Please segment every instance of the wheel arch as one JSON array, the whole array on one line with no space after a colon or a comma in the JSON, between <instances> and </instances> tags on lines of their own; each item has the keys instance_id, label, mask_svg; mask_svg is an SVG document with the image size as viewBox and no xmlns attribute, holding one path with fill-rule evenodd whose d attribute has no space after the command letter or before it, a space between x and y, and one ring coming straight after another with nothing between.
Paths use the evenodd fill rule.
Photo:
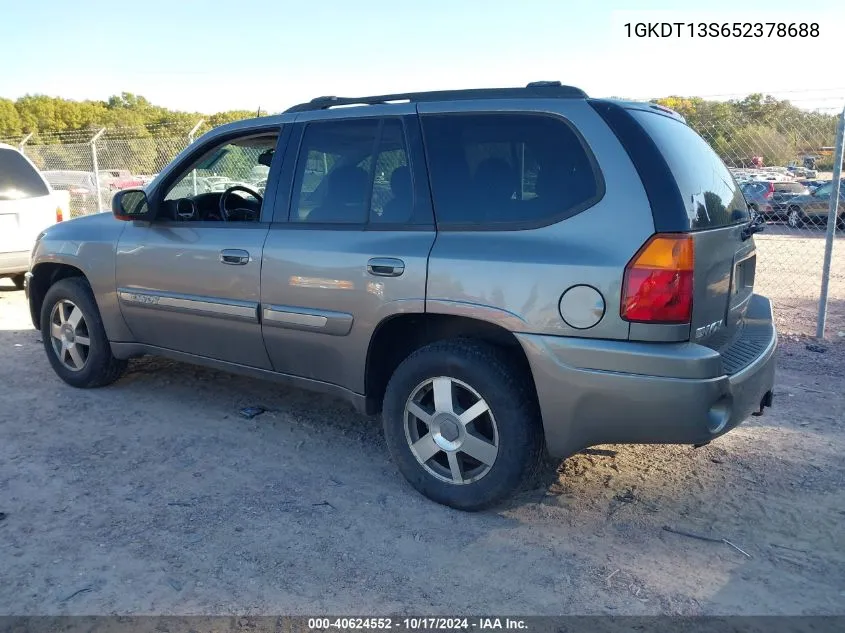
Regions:
<instances>
[{"instance_id":1,"label":"wheel arch","mask_svg":"<svg viewBox=\"0 0 845 633\"><path fill-rule=\"evenodd\" d=\"M81 277L90 283L87 276L81 268L73 264L62 262L50 261L36 264L32 269L32 275L29 279L28 286L30 315L33 325L39 331L41 327L40 317L44 299L49 288L60 280L71 277Z\"/></svg>"},{"instance_id":2,"label":"wheel arch","mask_svg":"<svg viewBox=\"0 0 845 633\"><path fill-rule=\"evenodd\" d=\"M366 412L372 415L380 412L387 383L399 364L417 349L437 341L453 339L466 339L482 341L503 350L519 371L525 372L536 397L533 378L528 360L520 343L511 331L492 322L470 317L435 313L408 313L389 316L377 325L371 337L366 356L365 377Z\"/></svg>"}]
</instances>

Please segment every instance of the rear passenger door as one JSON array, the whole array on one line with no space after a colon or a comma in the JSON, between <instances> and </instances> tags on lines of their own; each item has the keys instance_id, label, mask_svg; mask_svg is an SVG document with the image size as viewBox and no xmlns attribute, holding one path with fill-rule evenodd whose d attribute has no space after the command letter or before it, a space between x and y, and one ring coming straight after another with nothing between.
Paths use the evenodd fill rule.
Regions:
<instances>
[{"instance_id":1,"label":"rear passenger door","mask_svg":"<svg viewBox=\"0 0 845 633\"><path fill-rule=\"evenodd\" d=\"M275 371L345 387L353 392L364 393L364 370L370 338L380 322L400 312L424 312L427 260L435 235L419 125L412 105L366 106L366 116L361 116L361 108L302 113L297 120L291 143L300 150L286 154L273 219L265 246L261 276L262 329L266 346Z\"/></svg>"}]
</instances>

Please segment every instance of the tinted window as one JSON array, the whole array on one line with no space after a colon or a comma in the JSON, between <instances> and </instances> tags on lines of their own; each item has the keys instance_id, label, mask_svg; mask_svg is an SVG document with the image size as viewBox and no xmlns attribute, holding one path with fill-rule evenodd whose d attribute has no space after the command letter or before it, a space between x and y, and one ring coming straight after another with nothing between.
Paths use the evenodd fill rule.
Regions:
<instances>
[{"instance_id":1,"label":"tinted window","mask_svg":"<svg viewBox=\"0 0 845 633\"><path fill-rule=\"evenodd\" d=\"M455 225L483 224L492 225L545 223L573 215L599 200L600 185L594 165L576 133L563 120L550 116L515 114L450 114L423 116L423 129L428 157L433 198L438 224Z\"/></svg>"},{"instance_id":2,"label":"tinted window","mask_svg":"<svg viewBox=\"0 0 845 633\"><path fill-rule=\"evenodd\" d=\"M691 230L708 229L748 221L748 211L742 194L734 178L718 156L703 139L687 125L673 118L657 113L635 110L630 113L639 122L655 143L663 155L673 175L685 204L685 210Z\"/></svg>"},{"instance_id":3,"label":"tinted window","mask_svg":"<svg viewBox=\"0 0 845 633\"><path fill-rule=\"evenodd\" d=\"M0 148L0 200L10 200L49 195L49 191L36 170L19 152L13 149Z\"/></svg>"},{"instance_id":4,"label":"tinted window","mask_svg":"<svg viewBox=\"0 0 845 633\"><path fill-rule=\"evenodd\" d=\"M799 183L779 182L781 183L775 183L774 188L775 192L790 193L797 193L799 194L807 192L807 187Z\"/></svg>"},{"instance_id":5,"label":"tinted window","mask_svg":"<svg viewBox=\"0 0 845 633\"><path fill-rule=\"evenodd\" d=\"M413 208L413 191L402 124L398 119L361 119L310 123L306 128L300 148L290 221L313 223L345 223L362 224L368 222L399 223L409 221Z\"/></svg>"},{"instance_id":6,"label":"tinted window","mask_svg":"<svg viewBox=\"0 0 845 633\"><path fill-rule=\"evenodd\" d=\"M398 120L385 120L382 130L380 143L376 159L370 211L370 221L377 223L404 223L410 220L413 210L413 188L402 126Z\"/></svg>"}]
</instances>

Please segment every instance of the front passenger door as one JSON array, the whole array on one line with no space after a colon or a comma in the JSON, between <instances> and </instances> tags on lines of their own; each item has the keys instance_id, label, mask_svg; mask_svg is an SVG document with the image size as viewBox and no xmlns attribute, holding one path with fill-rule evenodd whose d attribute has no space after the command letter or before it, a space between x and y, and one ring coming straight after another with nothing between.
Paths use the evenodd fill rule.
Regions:
<instances>
[{"instance_id":1,"label":"front passenger door","mask_svg":"<svg viewBox=\"0 0 845 633\"><path fill-rule=\"evenodd\" d=\"M278 150L279 131L277 126L239 138L230 138L198 148L172 178L166 176L162 186L149 194L158 216L152 223L129 223L120 239L117 252L116 281L119 303L125 320L137 342L157 348L264 369L271 367L262 338L259 316L261 258L269 224L261 192L272 167L272 158Z\"/></svg>"}]
</instances>

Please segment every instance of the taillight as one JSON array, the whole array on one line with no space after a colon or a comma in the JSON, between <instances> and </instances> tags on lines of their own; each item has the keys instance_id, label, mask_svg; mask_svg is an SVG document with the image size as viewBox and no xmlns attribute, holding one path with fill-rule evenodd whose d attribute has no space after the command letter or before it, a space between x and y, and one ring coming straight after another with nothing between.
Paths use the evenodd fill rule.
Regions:
<instances>
[{"instance_id":1,"label":"taillight","mask_svg":"<svg viewBox=\"0 0 845 633\"><path fill-rule=\"evenodd\" d=\"M622 294L621 317L627 321L650 323L686 323L690 321L693 299L694 250L692 237L688 235L658 234L651 237L640 249L625 268Z\"/></svg>"},{"instance_id":2,"label":"taillight","mask_svg":"<svg viewBox=\"0 0 845 633\"><path fill-rule=\"evenodd\" d=\"M764 195L764 199L771 199L774 193L775 189L774 185L770 182L768 185L768 189Z\"/></svg>"},{"instance_id":3,"label":"taillight","mask_svg":"<svg viewBox=\"0 0 845 633\"><path fill-rule=\"evenodd\" d=\"M71 194L86 195L89 193L89 190L85 188L78 187L76 188L72 188L69 190Z\"/></svg>"},{"instance_id":4,"label":"taillight","mask_svg":"<svg viewBox=\"0 0 845 633\"><path fill-rule=\"evenodd\" d=\"M56 222L62 222L63 220L63 211L61 207L60 206L56 208Z\"/></svg>"}]
</instances>

